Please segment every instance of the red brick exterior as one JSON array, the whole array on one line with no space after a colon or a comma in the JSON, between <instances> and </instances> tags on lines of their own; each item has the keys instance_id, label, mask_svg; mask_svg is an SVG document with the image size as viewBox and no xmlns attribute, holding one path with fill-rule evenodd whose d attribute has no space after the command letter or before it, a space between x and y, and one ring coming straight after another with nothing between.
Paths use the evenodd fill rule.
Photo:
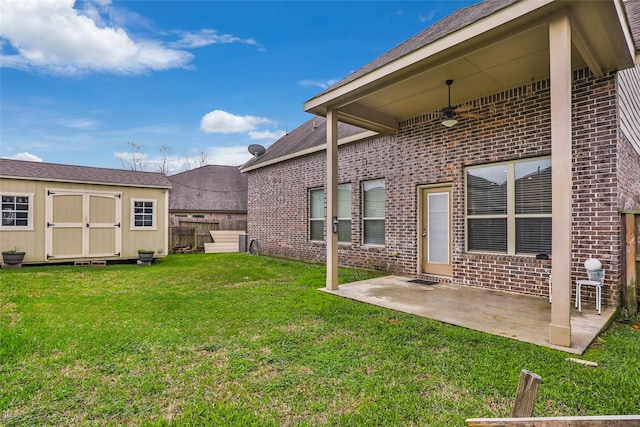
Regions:
<instances>
[{"instance_id":1,"label":"red brick exterior","mask_svg":"<svg viewBox=\"0 0 640 427\"><path fill-rule=\"evenodd\" d=\"M448 129L426 115L402 122L400 131L393 135L372 138L339 146L339 183L352 183L352 243L339 245L339 263L343 265L385 270L391 273L412 276L418 276L418 186L449 182L453 189L453 274L449 280L461 284L535 295L547 295L551 261L533 257L469 253L465 251L464 170L466 166L551 155L549 81L541 81L475 101L476 110L488 115L487 119L463 119L454 127ZM572 279L585 276L583 261L592 256L601 259L606 270L609 289L605 296L610 304L617 301L620 271L620 203L632 193L639 194L638 173L629 173L630 169L640 170L640 160L631 146L618 139L615 74L594 79L588 72L574 73L573 96L573 264ZM323 151L248 172L248 231L251 238L259 238L261 253L325 262L325 243L308 242L308 189L325 186L325 155ZM386 243L383 248L361 245L361 185L364 180L384 178L386 187ZM623 167L632 182L623 182L620 173Z\"/></svg>"}]
</instances>

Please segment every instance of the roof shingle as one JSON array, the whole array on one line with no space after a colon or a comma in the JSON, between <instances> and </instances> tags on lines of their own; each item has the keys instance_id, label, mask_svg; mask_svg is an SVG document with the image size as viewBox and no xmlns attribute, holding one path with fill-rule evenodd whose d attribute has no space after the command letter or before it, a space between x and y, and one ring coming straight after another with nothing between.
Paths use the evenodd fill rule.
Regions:
<instances>
[{"instance_id":1,"label":"roof shingle","mask_svg":"<svg viewBox=\"0 0 640 427\"><path fill-rule=\"evenodd\" d=\"M488 0L459 9L392 49L347 76L319 94L316 97L340 87L364 75L434 42L461 29L493 14L502 9L503 9L520 0Z\"/></svg>"},{"instance_id":2,"label":"roof shingle","mask_svg":"<svg viewBox=\"0 0 640 427\"><path fill-rule=\"evenodd\" d=\"M625 9L634 41L635 45L637 51L640 51L640 0L625 0L624 3Z\"/></svg>"},{"instance_id":3,"label":"roof shingle","mask_svg":"<svg viewBox=\"0 0 640 427\"><path fill-rule=\"evenodd\" d=\"M0 176L7 178L29 179L62 182L75 182L106 185L118 185L144 187L171 188L171 184L164 174L153 172L146 172L70 165L7 159L0 159Z\"/></svg>"},{"instance_id":4,"label":"roof shingle","mask_svg":"<svg viewBox=\"0 0 640 427\"><path fill-rule=\"evenodd\" d=\"M247 168L251 166L258 165L274 159L321 145L326 143L326 118L318 116L312 119L295 129L278 140L268 147L265 153L261 156L250 160L243 165L242 168ZM367 130L344 123L338 122L338 139L349 137L366 131Z\"/></svg>"},{"instance_id":5,"label":"roof shingle","mask_svg":"<svg viewBox=\"0 0 640 427\"><path fill-rule=\"evenodd\" d=\"M247 212L247 176L240 173L239 169L234 166L207 165L202 167L176 174L168 177L172 185L170 192L169 203L169 211L200 211L233 212Z\"/></svg>"}]
</instances>

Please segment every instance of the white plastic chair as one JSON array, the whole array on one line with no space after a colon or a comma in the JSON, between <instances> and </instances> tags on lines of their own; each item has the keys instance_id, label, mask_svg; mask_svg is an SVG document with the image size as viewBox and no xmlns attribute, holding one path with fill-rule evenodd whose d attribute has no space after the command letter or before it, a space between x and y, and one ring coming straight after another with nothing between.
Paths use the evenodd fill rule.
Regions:
<instances>
[{"instance_id":1,"label":"white plastic chair","mask_svg":"<svg viewBox=\"0 0 640 427\"><path fill-rule=\"evenodd\" d=\"M602 288L606 286L605 281L605 271L601 268L601 264L599 260L589 259L585 262L585 267L587 270L587 280L576 280L576 308L578 308L578 312L581 313L581 290L582 286L593 286L596 290L596 308L599 315L601 314L602 302Z\"/></svg>"}]
</instances>

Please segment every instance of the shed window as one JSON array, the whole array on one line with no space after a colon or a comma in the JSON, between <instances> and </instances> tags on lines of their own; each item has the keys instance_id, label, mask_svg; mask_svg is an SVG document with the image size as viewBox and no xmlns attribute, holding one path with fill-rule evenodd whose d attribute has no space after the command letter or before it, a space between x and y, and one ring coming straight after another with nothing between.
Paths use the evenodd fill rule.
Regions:
<instances>
[{"instance_id":1,"label":"shed window","mask_svg":"<svg viewBox=\"0 0 640 427\"><path fill-rule=\"evenodd\" d=\"M31 227L32 205L32 195L28 194L5 194L7 193L1 195L2 215L2 228L13 229L26 229Z\"/></svg>"},{"instance_id":2,"label":"shed window","mask_svg":"<svg viewBox=\"0 0 640 427\"><path fill-rule=\"evenodd\" d=\"M363 182L363 243L368 244L381 245L385 244L385 179L380 179Z\"/></svg>"},{"instance_id":3,"label":"shed window","mask_svg":"<svg viewBox=\"0 0 640 427\"><path fill-rule=\"evenodd\" d=\"M530 160L518 161L468 168L466 174L467 249L471 251L505 253L510 254L551 254L551 158L540 158Z\"/></svg>"},{"instance_id":4,"label":"shed window","mask_svg":"<svg viewBox=\"0 0 640 427\"><path fill-rule=\"evenodd\" d=\"M156 204L155 200L133 200L133 220L132 218L133 228L155 229L156 225L155 216L155 206Z\"/></svg>"}]
</instances>

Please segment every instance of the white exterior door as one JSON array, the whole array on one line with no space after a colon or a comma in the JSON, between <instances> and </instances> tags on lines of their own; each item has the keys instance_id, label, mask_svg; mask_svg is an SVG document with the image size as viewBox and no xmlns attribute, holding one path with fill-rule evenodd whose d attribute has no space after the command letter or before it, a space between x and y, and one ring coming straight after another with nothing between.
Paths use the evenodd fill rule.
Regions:
<instances>
[{"instance_id":1,"label":"white exterior door","mask_svg":"<svg viewBox=\"0 0 640 427\"><path fill-rule=\"evenodd\" d=\"M452 276L452 217L451 213L452 201L452 186L444 186L436 187L422 188L421 193L421 233L420 237L421 245L421 272L448 276Z\"/></svg>"},{"instance_id":2,"label":"white exterior door","mask_svg":"<svg viewBox=\"0 0 640 427\"><path fill-rule=\"evenodd\" d=\"M45 254L47 260L58 259L119 256L121 251L121 233L122 197L121 193L111 192L88 192L65 190L47 189L45 209Z\"/></svg>"}]
</instances>

